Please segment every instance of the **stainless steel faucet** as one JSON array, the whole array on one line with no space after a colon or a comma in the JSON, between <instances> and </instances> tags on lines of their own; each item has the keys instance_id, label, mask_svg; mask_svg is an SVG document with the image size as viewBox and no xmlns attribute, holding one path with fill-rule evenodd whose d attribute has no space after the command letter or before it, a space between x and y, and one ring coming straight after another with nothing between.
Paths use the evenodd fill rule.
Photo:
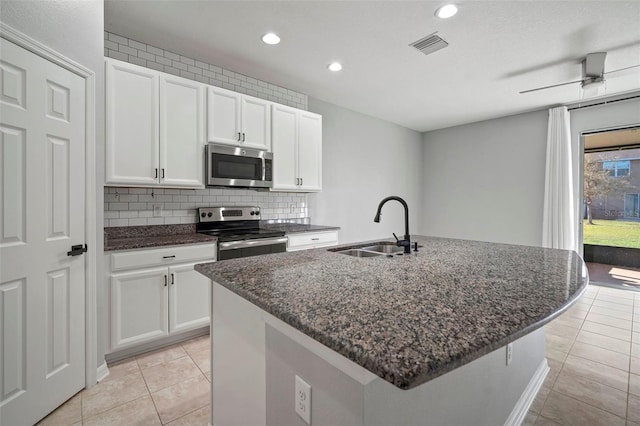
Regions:
<instances>
[{"instance_id":1,"label":"stainless steel faucet","mask_svg":"<svg viewBox=\"0 0 640 426\"><path fill-rule=\"evenodd\" d=\"M404 253L408 254L411 253L411 244L409 232L409 215L408 206L406 202L401 198L396 196L390 196L383 199L380 203L378 207L377 212L374 219L374 222L378 223L380 222L381 210L383 206L386 202L391 200L395 200L399 202L403 205L405 212L405 232L404 239L399 240L395 233L393 233L396 240L396 245L404 248Z\"/></svg>"}]
</instances>

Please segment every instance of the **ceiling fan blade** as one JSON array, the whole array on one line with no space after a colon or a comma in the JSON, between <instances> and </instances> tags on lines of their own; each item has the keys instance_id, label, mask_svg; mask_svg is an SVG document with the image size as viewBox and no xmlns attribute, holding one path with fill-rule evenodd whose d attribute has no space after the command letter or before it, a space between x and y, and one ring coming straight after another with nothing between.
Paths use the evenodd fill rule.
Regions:
<instances>
[{"instance_id":1,"label":"ceiling fan blade","mask_svg":"<svg viewBox=\"0 0 640 426\"><path fill-rule=\"evenodd\" d=\"M605 52L587 53L584 64L584 77L601 77L604 73L605 60L607 53Z\"/></svg>"},{"instance_id":2,"label":"ceiling fan blade","mask_svg":"<svg viewBox=\"0 0 640 426\"><path fill-rule=\"evenodd\" d=\"M636 65L634 65L627 67L614 70L603 73L606 75L622 71L625 71L633 68L640 67L640 64Z\"/></svg>"},{"instance_id":3,"label":"ceiling fan blade","mask_svg":"<svg viewBox=\"0 0 640 426\"><path fill-rule=\"evenodd\" d=\"M576 81L572 81L558 84L541 87L533 89L531 89L519 92L521 94L537 91L552 88L571 84L580 83L583 81L581 80L574 80Z\"/></svg>"}]
</instances>

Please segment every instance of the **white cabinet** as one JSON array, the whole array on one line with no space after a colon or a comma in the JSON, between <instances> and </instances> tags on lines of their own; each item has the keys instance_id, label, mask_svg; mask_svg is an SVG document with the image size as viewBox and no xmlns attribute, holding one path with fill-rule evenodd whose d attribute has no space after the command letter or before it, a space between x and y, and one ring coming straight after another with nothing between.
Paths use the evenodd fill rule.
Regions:
<instances>
[{"instance_id":1,"label":"white cabinet","mask_svg":"<svg viewBox=\"0 0 640 426\"><path fill-rule=\"evenodd\" d=\"M216 244L201 244L199 245L181 246L125 251L120 251L106 256L109 265L110 315L111 352L151 341L185 331L207 326L210 320L209 298L211 281L193 269L195 264L215 260Z\"/></svg>"},{"instance_id":2,"label":"white cabinet","mask_svg":"<svg viewBox=\"0 0 640 426\"><path fill-rule=\"evenodd\" d=\"M313 113L277 104L273 104L272 109L272 145L274 158L273 163L273 190L290 191L302 191L309 192L322 190L322 116Z\"/></svg>"},{"instance_id":3,"label":"white cabinet","mask_svg":"<svg viewBox=\"0 0 640 426\"><path fill-rule=\"evenodd\" d=\"M325 247L334 246L338 244L338 230L333 230L331 231L308 232L289 234L288 237L288 242L287 251L294 251Z\"/></svg>"},{"instance_id":4,"label":"white cabinet","mask_svg":"<svg viewBox=\"0 0 640 426\"><path fill-rule=\"evenodd\" d=\"M271 102L216 87L209 87L208 92L208 141L217 143L241 146L269 151L271 147Z\"/></svg>"},{"instance_id":5,"label":"white cabinet","mask_svg":"<svg viewBox=\"0 0 640 426\"><path fill-rule=\"evenodd\" d=\"M205 107L206 86L200 83L108 58L106 62L106 183L111 185L203 188L203 171Z\"/></svg>"}]
</instances>

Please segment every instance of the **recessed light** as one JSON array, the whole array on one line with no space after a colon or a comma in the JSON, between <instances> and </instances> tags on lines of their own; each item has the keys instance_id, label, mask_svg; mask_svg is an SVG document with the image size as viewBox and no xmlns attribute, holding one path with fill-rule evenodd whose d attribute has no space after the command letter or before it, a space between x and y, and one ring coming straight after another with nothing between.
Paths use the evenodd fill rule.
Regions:
<instances>
[{"instance_id":1,"label":"recessed light","mask_svg":"<svg viewBox=\"0 0 640 426\"><path fill-rule=\"evenodd\" d=\"M280 37L274 33L268 33L262 36L262 41L267 44L272 45L278 44L280 41Z\"/></svg>"},{"instance_id":2,"label":"recessed light","mask_svg":"<svg viewBox=\"0 0 640 426\"><path fill-rule=\"evenodd\" d=\"M329 65L328 64L328 69L335 72L342 70L342 66L341 64L337 62L334 62Z\"/></svg>"},{"instance_id":3,"label":"recessed light","mask_svg":"<svg viewBox=\"0 0 640 426\"><path fill-rule=\"evenodd\" d=\"M440 7L436 10L435 15L436 16L441 19L445 19L449 18L453 16L457 13L458 9L456 5L454 4L448 4Z\"/></svg>"}]
</instances>

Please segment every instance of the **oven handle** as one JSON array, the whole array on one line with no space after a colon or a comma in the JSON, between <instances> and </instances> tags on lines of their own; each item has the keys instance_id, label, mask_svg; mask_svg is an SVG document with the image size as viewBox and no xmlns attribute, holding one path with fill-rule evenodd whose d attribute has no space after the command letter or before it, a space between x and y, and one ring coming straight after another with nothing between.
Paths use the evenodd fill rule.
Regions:
<instances>
[{"instance_id":1,"label":"oven handle","mask_svg":"<svg viewBox=\"0 0 640 426\"><path fill-rule=\"evenodd\" d=\"M287 237L283 237L279 238L266 238L250 240L235 241L229 242L223 242L218 244L219 250L223 251L228 250L246 248L270 245L282 243L287 243L288 239Z\"/></svg>"}]
</instances>

